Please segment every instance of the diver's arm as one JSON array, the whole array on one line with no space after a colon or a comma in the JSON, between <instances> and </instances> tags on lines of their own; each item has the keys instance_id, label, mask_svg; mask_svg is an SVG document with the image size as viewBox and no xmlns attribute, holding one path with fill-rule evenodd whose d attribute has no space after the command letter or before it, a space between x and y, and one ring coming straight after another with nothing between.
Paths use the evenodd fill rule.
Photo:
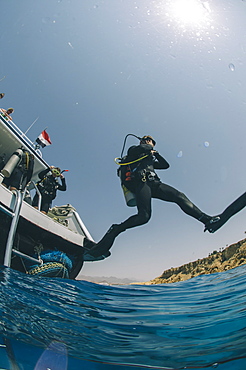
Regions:
<instances>
[{"instance_id":1,"label":"diver's arm","mask_svg":"<svg viewBox=\"0 0 246 370\"><path fill-rule=\"evenodd\" d=\"M40 179L43 179L50 170L50 168L48 168L44 170L39 173L38 176Z\"/></svg>"},{"instance_id":2,"label":"diver's arm","mask_svg":"<svg viewBox=\"0 0 246 370\"><path fill-rule=\"evenodd\" d=\"M62 191L66 191L67 188L65 178L64 177L60 177L61 179L62 184L59 184L58 189L58 190Z\"/></svg>"},{"instance_id":3,"label":"diver's arm","mask_svg":"<svg viewBox=\"0 0 246 370\"><path fill-rule=\"evenodd\" d=\"M154 168L157 169L168 169L170 166L168 162L156 151L153 151L153 154L156 159L154 162Z\"/></svg>"}]
</instances>

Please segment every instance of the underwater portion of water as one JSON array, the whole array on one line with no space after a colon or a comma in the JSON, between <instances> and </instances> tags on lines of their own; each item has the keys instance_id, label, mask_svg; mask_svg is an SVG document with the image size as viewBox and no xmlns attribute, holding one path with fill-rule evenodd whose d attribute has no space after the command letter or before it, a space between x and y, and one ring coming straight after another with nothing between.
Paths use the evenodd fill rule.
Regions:
<instances>
[{"instance_id":1,"label":"underwater portion of water","mask_svg":"<svg viewBox=\"0 0 246 370\"><path fill-rule=\"evenodd\" d=\"M187 281L174 284L143 286L139 285L123 286L107 286L86 282L28 276L4 267L0 268L0 369L29 370L61 370L98 369L102 370L129 369L203 369L242 370L246 369L246 265L223 273L201 276Z\"/></svg>"}]
</instances>

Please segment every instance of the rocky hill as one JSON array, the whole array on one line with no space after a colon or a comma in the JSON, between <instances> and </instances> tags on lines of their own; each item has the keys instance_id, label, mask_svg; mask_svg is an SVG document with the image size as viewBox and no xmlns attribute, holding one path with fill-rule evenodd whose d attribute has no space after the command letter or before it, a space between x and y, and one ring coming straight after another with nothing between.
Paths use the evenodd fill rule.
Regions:
<instances>
[{"instance_id":1,"label":"rocky hill","mask_svg":"<svg viewBox=\"0 0 246 370\"><path fill-rule=\"evenodd\" d=\"M245 239L229 246L223 250L219 252L215 251L205 258L196 260L196 261L188 263L180 267L174 268L169 269L163 272L162 275L148 282L142 283L140 284L147 285L169 283L173 283L190 279L196 276L204 274L208 274L225 271L239 266L245 264L246 264L246 239Z\"/></svg>"}]
</instances>

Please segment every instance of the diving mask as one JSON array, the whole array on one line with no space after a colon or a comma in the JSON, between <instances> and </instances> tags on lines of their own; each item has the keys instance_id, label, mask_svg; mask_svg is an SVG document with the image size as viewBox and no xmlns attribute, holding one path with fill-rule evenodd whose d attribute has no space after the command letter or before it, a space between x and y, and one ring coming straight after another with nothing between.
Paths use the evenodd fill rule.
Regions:
<instances>
[{"instance_id":1,"label":"diving mask","mask_svg":"<svg viewBox=\"0 0 246 370\"><path fill-rule=\"evenodd\" d=\"M52 174L53 174L57 177L59 177L61 174L60 170L57 168L53 168L52 170Z\"/></svg>"}]
</instances>

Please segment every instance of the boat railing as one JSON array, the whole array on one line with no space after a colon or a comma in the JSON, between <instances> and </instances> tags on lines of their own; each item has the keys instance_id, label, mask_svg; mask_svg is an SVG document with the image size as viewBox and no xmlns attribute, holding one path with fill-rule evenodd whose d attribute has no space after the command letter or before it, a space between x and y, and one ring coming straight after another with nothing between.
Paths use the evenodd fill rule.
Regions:
<instances>
[{"instance_id":1,"label":"boat railing","mask_svg":"<svg viewBox=\"0 0 246 370\"><path fill-rule=\"evenodd\" d=\"M75 232L77 232L83 235L89 240L94 241L88 230L77 212L72 206L68 204L67 207L71 210L69 211L64 213L64 217L63 215L53 211L55 209L64 209L64 206L52 208L47 214L50 218L59 223L67 227L71 230ZM35 182L31 180L31 183L35 189L38 195L38 209L40 212L41 206L42 196Z\"/></svg>"},{"instance_id":2,"label":"boat railing","mask_svg":"<svg viewBox=\"0 0 246 370\"><path fill-rule=\"evenodd\" d=\"M5 249L4 264L5 266L10 267L11 263L12 253L19 255L26 259L37 262L38 263L42 263L38 260L37 260L30 256L13 249L15 235L18 224L22 203L25 196L25 191L23 192L19 190L15 190L17 191L13 191L13 196L15 196L15 203L13 208L13 212L9 212L9 213L12 218Z\"/></svg>"},{"instance_id":3,"label":"boat railing","mask_svg":"<svg viewBox=\"0 0 246 370\"><path fill-rule=\"evenodd\" d=\"M80 217L78 213L76 211L72 214L74 214L75 219L77 222L79 226L83 232L87 239L94 242L94 240L88 230L83 222Z\"/></svg>"},{"instance_id":4,"label":"boat railing","mask_svg":"<svg viewBox=\"0 0 246 370\"><path fill-rule=\"evenodd\" d=\"M40 212L41 206L42 196L35 182L33 181L31 181L31 183L35 189L38 196L38 209Z\"/></svg>"},{"instance_id":5,"label":"boat railing","mask_svg":"<svg viewBox=\"0 0 246 370\"><path fill-rule=\"evenodd\" d=\"M27 130L24 134L23 131L11 120L6 120L1 112L0 113L0 117L9 128L13 131L25 142L34 149L37 154L42 158L42 152L37 148L39 147L27 137L26 134Z\"/></svg>"},{"instance_id":6,"label":"boat railing","mask_svg":"<svg viewBox=\"0 0 246 370\"><path fill-rule=\"evenodd\" d=\"M28 189L23 190L25 191L17 190L12 190L11 204L9 208L0 205L1 211L7 214L10 218L10 225L7 238L6 244L3 264L7 267L11 267L12 256L13 254L18 256L21 258L34 262L38 264L42 264L42 260L21 252L14 247L14 243L22 206L23 202L25 202L26 196ZM94 241L93 240L89 232L80 218L78 214L74 208L70 205L71 211L71 215L67 215L69 222L66 226L72 231L76 233L83 235L90 240ZM38 194L39 199L38 202L38 209L40 212L41 206L41 202L42 196L37 186L33 181L33 185ZM69 221L71 220L73 220L71 224ZM62 209L65 206L61 206ZM56 218L53 219L56 221Z\"/></svg>"}]
</instances>

